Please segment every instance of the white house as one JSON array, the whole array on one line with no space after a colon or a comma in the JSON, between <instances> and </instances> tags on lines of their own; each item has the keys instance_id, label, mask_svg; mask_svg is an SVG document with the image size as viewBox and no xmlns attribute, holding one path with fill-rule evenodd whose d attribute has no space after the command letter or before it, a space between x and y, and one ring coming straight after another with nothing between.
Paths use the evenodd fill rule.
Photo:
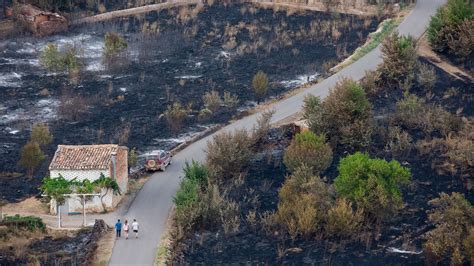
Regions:
<instances>
[{"instance_id":1,"label":"white house","mask_svg":"<svg viewBox=\"0 0 474 266\"><path fill-rule=\"evenodd\" d=\"M114 144L106 144L102 145L59 145L51 163L49 167L50 176L54 178L60 175L69 180L75 179L82 180L86 179L93 181L99 178L101 173L108 177L115 179L119 185L121 194L124 195L128 189L128 148ZM108 191L106 195L104 190L100 193L104 196L103 201L106 208L112 208L116 206L120 200L122 196ZM73 196L68 199L65 205L68 212L82 212L81 198ZM99 196L95 196L87 202L85 207L88 212L97 212L102 211L102 204ZM55 204L52 204L51 212L56 213Z\"/></svg>"}]
</instances>

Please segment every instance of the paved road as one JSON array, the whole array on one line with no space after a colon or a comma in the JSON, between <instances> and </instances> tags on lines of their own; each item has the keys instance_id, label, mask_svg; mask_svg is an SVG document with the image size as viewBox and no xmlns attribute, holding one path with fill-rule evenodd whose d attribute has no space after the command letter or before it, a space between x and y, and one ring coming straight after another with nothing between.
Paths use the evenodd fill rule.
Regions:
<instances>
[{"instance_id":1,"label":"paved road","mask_svg":"<svg viewBox=\"0 0 474 266\"><path fill-rule=\"evenodd\" d=\"M165 222L172 204L172 199L178 187L185 161L197 160L202 162L205 158L205 151L206 143L212 135L194 143L174 156L173 164L163 173L158 173L152 176L142 189L131 206L125 218L131 219L136 218L140 223L141 235L139 239L120 240L116 242L110 264L115 265L153 265L157 245L165 226ZM334 86L342 77L349 77L355 80L359 80L363 77L366 70L374 70L382 60L380 49L376 48L356 62L343 69L338 73L298 94L274 104L272 107L276 112L273 117L273 121L279 121L297 112L301 109L305 95L313 94L323 98L327 96L330 88ZM400 34L411 35L416 38L422 35L429 21L430 17L445 0L418 0L417 5L405 20L398 27ZM250 129L254 125L259 114L255 114L237 121L220 130L225 131L241 128Z\"/></svg>"}]
</instances>

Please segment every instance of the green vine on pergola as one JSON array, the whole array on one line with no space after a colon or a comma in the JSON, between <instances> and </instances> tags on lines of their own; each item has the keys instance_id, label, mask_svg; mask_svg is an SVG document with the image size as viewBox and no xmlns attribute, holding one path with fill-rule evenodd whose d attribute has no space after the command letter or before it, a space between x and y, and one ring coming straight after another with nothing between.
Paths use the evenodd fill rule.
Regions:
<instances>
[{"instance_id":1,"label":"green vine on pergola","mask_svg":"<svg viewBox=\"0 0 474 266\"><path fill-rule=\"evenodd\" d=\"M106 210L103 201L103 199L107 194L110 189L115 193L121 194L119 186L117 182L101 173L99 178L92 182L87 179L81 181L76 178L69 180L63 177L60 173L58 177L44 177L42 186L40 188L43 193L43 196L45 196L56 201L56 207L63 205L68 197L73 195L82 196L83 198L82 203L84 209L86 201L95 195L100 196L101 203L104 211ZM59 228L60 226L60 211L58 207L57 209L59 221ZM101 189L105 189L105 193L100 195ZM84 226L85 224L85 209L84 211Z\"/></svg>"}]
</instances>

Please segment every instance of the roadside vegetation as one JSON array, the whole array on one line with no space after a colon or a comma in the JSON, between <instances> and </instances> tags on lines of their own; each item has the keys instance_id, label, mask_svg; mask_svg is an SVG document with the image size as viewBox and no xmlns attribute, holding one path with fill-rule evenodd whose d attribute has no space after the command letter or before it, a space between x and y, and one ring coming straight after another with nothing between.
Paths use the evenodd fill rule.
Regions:
<instances>
[{"instance_id":1,"label":"roadside vegetation","mask_svg":"<svg viewBox=\"0 0 474 266\"><path fill-rule=\"evenodd\" d=\"M471 1L467 0L449 0L447 4L439 9L436 14L432 17L427 31L429 40L434 50L454 57L456 61L469 67L472 67L473 60L474 34L474 7Z\"/></svg>"},{"instance_id":2,"label":"roadside vegetation","mask_svg":"<svg viewBox=\"0 0 474 266\"><path fill-rule=\"evenodd\" d=\"M175 199L178 211L171 255L173 263L229 262L229 255L239 247L240 252L236 261L267 258L267 262L292 262L313 259L324 261L357 263L359 259L351 255L349 261L343 258L362 245L368 250L387 252L391 248L404 249L413 254L406 258L412 262L464 264L472 262L473 228L472 181L474 165L470 155L474 152L472 133L473 122L471 109L445 95L446 91L438 89L447 80L432 65L417 57L414 39L394 33L384 40L382 49L384 61L376 71L370 72L359 82L346 79L339 82L325 99L309 95L305 100L303 115L310 129L294 133L288 127L270 128L269 120L260 118L257 127L267 129L258 138L245 131L227 132L217 136L208 143L207 158L204 164L193 163L185 168L186 176ZM320 251L317 247L329 248L329 254L345 254L339 259ZM247 240L265 248L246 247ZM405 228L403 234L392 229L399 226ZM389 262L389 256L378 256L382 261ZM199 172L207 178L193 178ZM416 247L404 243L417 241ZM425 250L420 257L416 250Z\"/></svg>"}]
</instances>

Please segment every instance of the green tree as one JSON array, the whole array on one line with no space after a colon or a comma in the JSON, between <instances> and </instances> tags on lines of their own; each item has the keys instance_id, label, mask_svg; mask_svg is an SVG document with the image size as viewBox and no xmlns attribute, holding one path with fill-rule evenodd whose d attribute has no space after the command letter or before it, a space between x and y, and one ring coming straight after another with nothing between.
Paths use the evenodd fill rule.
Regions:
<instances>
[{"instance_id":1,"label":"green tree","mask_svg":"<svg viewBox=\"0 0 474 266\"><path fill-rule=\"evenodd\" d=\"M264 97L268 90L268 86L269 82L267 75L262 71L258 71L253 77L252 82L252 86L257 98L257 101L260 102L263 97Z\"/></svg>"},{"instance_id":2,"label":"green tree","mask_svg":"<svg viewBox=\"0 0 474 266\"><path fill-rule=\"evenodd\" d=\"M314 174L318 174L326 170L330 165L332 161L332 148L325 142L326 137L323 135L317 135L307 130L306 132L298 133L294 138L286 150L284 156L284 162L288 169L292 172L294 171L303 164L311 168Z\"/></svg>"},{"instance_id":3,"label":"green tree","mask_svg":"<svg viewBox=\"0 0 474 266\"><path fill-rule=\"evenodd\" d=\"M401 36L397 33L393 33L383 41L381 50L383 55L383 63L380 68L382 79L392 84L397 84L401 85L410 84L415 79L414 74L417 64L416 42L411 36Z\"/></svg>"},{"instance_id":4,"label":"green tree","mask_svg":"<svg viewBox=\"0 0 474 266\"><path fill-rule=\"evenodd\" d=\"M38 167L45 158L45 156L40 147L38 143L29 141L22 149L21 151L21 155L19 163L19 165L27 170L27 176L32 177L36 168Z\"/></svg>"},{"instance_id":5,"label":"green tree","mask_svg":"<svg viewBox=\"0 0 474 266\"><path fill-rule=\"evenodd\" d=\"M110 191L114 194L121 194L120 188L117 182L113 179L109 177L107 177L102 173L101 173L98 179L95 180L92 185L92 189L95 190L98 188L100 191L101 196L100 197L101 202L103 210L103 212L106 212L106 208L104 203L103 200Z\"/></svg>"},{"instance_id":6,"label":"green tree","mask_svg":"<svg viewBox=\"0 0 474 266\"><path fill-rule=\"evenodd\" d=\"M41 147L42 147L51 143L53 139L53 135L50 133L48 125L44 123L38 123L33 126L32 131L30 137L30 141L36 143Z\"/></svg>"},{"instance_id":7,"label":"green tree","mask_svg":"<svg viewBox=\"0 0 474 266\"><path fill-rule=\"evenodd\" d=\"M334 185L338 194L342 197L346 198L355 203L357 207L363 210L365 214L379 222L388 219L400 209L403 208L403 198L399 187L408 183L411 177L411 173L409 169L401 166L400 163L394 160L388 162L382 159L371 159L367 153L358 152L341 159L338 168L339 174L334 181Z\"/></svg>"}]
</instances>

